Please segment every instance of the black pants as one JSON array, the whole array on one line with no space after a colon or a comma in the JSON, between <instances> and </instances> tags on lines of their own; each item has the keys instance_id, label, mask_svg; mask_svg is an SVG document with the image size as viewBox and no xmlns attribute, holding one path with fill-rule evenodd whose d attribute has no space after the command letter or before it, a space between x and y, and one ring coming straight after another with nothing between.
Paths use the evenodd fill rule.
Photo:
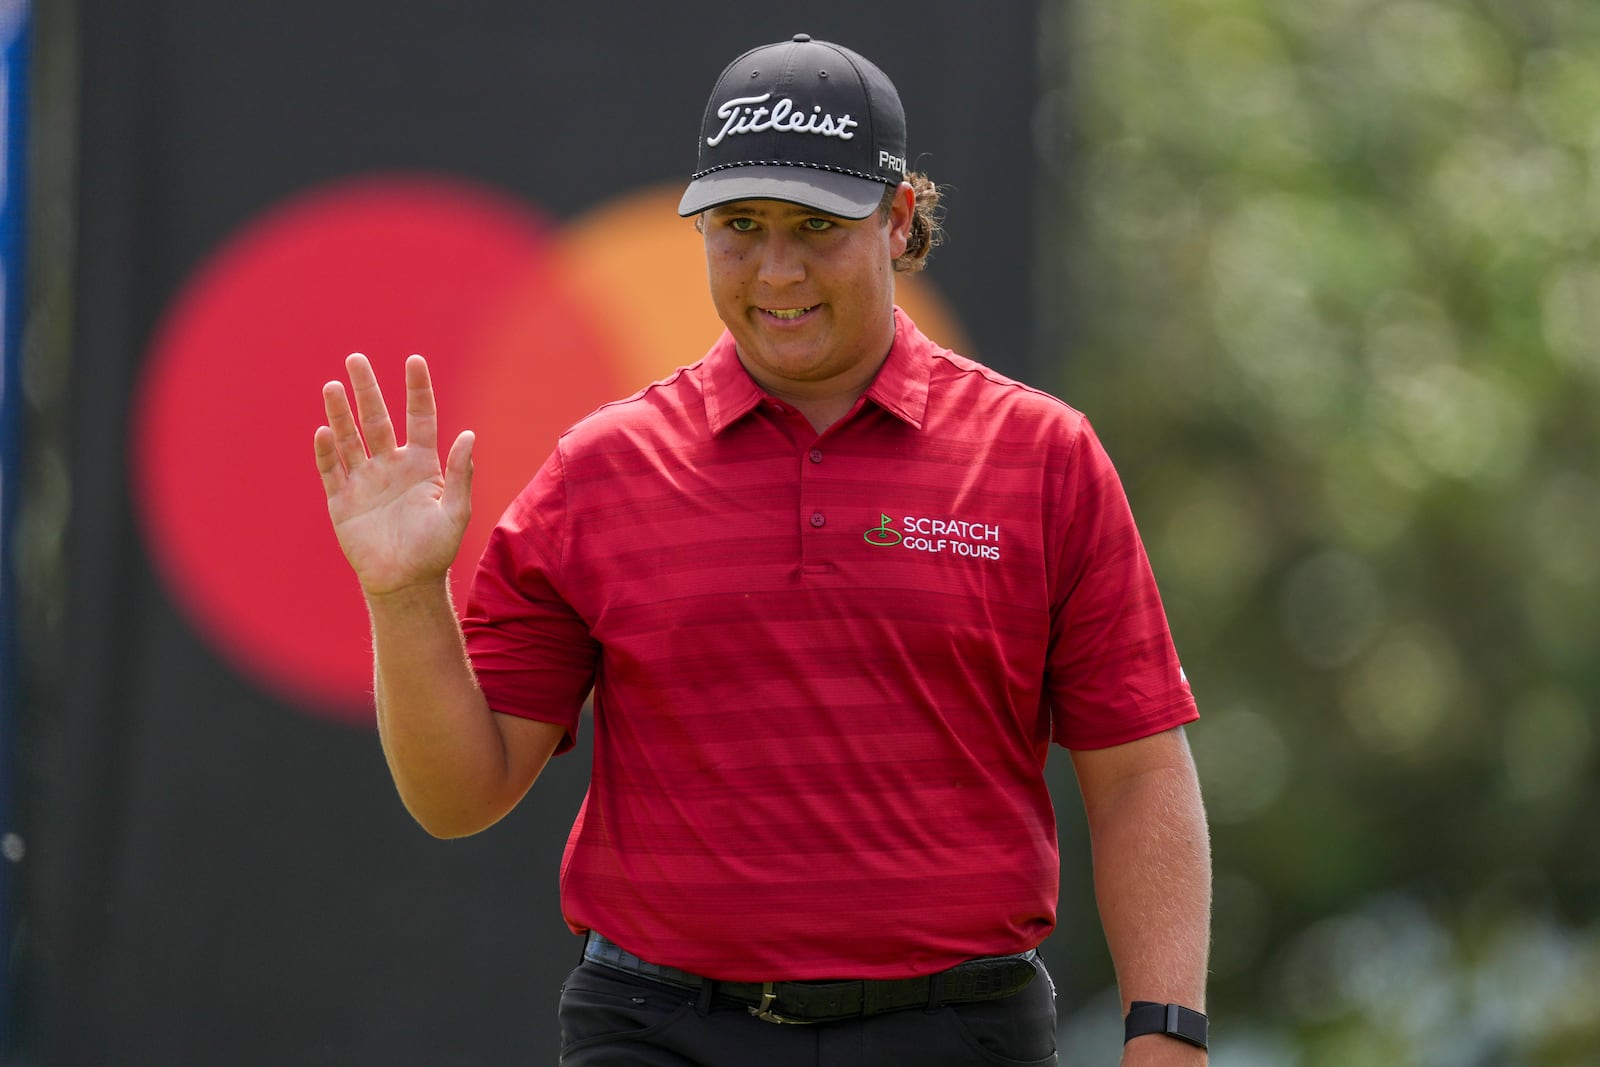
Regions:
<instances>
[{"instance_id":1,"label":"black pants","mask_svg":"<svg viewBox=\"0 0 1600 1067\"><path fill-rule=\"evenodd\" d=\"M559 1010L562 1040L561 1067L886 1067L964 1067L969 1064L1002 1067L1053 1067L1057 1064L1055 990L1042 961L1036 960L1037 977L1018 993L1001 1000L945 1005L933 1010L914 1008L857 1019L806 1025L775 1024L752 1017L743 1005L715 1000L702 1011L696 993L586 961L571 973L562 987Z\"/></svg>"}]
</instances>

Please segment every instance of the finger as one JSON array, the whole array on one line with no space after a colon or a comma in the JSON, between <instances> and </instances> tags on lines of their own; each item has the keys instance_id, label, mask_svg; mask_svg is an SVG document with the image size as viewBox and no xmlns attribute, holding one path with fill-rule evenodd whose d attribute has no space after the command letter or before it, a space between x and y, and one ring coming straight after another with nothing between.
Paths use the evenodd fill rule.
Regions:
<instances>
[{"instance_id":1,"label":"finger","mask_svg":"<svg viewBox=\"0 0 1600 1067\"><path fill-rule=\"evenodd\" d=\"M443 506L461 527L465 527L470 518L471 507L470 499L473 470L471 453L475 442L475 434L469 430L464 430L457 437L451 447L446 461Z\"/></svg>"},{"instance_id":2,"label":"finger","mask_svg":"<svg viewBox=\"0 0 1600 1067\"><path fill-rule=\"evenodd\" d=\"M395 431L373 369L365 356L359 353L353 353L346 359L346 368L349 373L360 423L360 431L365 440L367 451L374 456L394 450L396 446Z\"/></svg>"},{"instance_id":3,"label":"finger","mask_svg":"<svg viewBox=\"0 0 1600 1067\"><path fill-rule=\"evenodd\" d=\"M331 498L345 483L347 476L338 452L334 432L329 426L322 426L316 430L313 443L316 462L326 494Z\"/></svg>"},{"instance_id":4,"label":"finger","mask_svg":"<svg viewBox=\"0 0 1600 1067\"><path fill-rule=\"evenodd\" d=\"M435 398L431 383L431 378L426 361L421 355L414 354L406 360L405 371L407 392L406 407L406 443L430 450L437 450L438 436Z\"/></svg>"},{"instance_id":5,"label":"finger","mask_svg":"<svg viewBox=\"0 0 1600 1067\"><path fill-rule=\"evenodd\" d=\"M339 459L347 472L366 461L367 457L364 443L351 410L348 397L343 383L335 380L326 383L322 390L326 419L333 436L333 444Z\"/></svg>"}]
</instances>

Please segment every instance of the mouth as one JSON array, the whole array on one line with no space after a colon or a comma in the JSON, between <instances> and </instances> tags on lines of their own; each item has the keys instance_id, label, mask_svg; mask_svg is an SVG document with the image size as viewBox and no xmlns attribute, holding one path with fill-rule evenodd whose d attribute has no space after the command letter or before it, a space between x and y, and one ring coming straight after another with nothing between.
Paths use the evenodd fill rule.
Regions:
<instances>
[{"instance_id":1,"label":"mouth","mask_svg":"<svg viewBox=\"0 0 1600 1067\"><path fill-rule=\"evenodd\" d=\"M763 308L759 309L763 315L782 321L792 321L800 319L815 309L819 305L812 305L807 307L791 308Z\"/></svg>"}]
</instances>

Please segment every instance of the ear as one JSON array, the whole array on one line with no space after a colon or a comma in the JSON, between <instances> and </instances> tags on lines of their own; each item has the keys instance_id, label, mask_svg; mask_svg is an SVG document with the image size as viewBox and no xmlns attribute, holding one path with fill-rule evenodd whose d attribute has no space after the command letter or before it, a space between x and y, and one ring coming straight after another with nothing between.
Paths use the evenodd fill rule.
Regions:
<instances>
[{"instance_id":1,"label":"ear","mask_svg":"<svg viewBox=\"0 0 1600 1067\"><path fill-rule=\"evenodd\" d=\"M888 222L891 260L896 259L904 254L909 242L915 211L915 191L909 183L901 182L897 190L895 198L892 203Z\"/></svg>"}]
</instances>

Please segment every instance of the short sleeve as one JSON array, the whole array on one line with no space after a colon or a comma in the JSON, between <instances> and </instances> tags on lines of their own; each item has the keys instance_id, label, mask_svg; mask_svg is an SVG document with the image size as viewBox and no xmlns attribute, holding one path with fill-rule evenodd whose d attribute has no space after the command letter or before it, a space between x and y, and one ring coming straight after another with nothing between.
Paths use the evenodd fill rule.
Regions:
<instances>
[{"instance_id":1,"label":"short sleeve","mask_svg":"<svg viewBox=\"0 0 1600 1067\"><path fill-rule=\"evenodd\" d=\"M599 647L585 621L559 593L567 523L566 487L558 449L509 507L492 532L472 582L463 623L467 651L489 707L496 712L564 725L568 731L557 752L572 748L583 702L594 683Z\"/></svg>"},{"instance_id":2,"label":"short sleeve","mask_svg":"<svg viewBox=\"0 0 1600 1067\"><path fill-rule=\"evenodd\" d=\"M1190 687L1180 665L1154 576L1119 477L1093 429L1084 421L1072 446L1061 483L1059 551L1054 581L1046 683L1054 740L1068 748L1101 748L1134 740L1195 720L1198 715Z\"/></svg>"}]
</instances>

